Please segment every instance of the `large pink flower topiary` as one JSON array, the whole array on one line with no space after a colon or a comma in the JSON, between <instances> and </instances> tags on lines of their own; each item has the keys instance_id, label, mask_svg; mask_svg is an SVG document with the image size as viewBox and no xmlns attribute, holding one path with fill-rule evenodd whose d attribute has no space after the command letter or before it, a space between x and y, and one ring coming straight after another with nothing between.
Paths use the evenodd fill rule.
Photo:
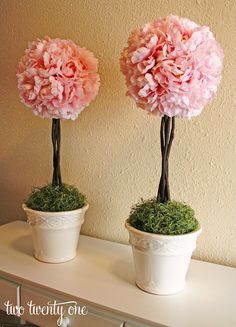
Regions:
<instances>
[{"instance_id":1,"label":"large pink flower topiary","mask_svg":"<svg viewBox=\"0 0 236 327\"><path fill-rule=\"evenodd\" d=\"M32 107L34 114L44 118L69 119L75 120L83 109L96 97L99 87L98 63L92 52L78 46L70 40L54 39L45 36L45 39L38 39L31 43L29 45L20 61L17 75L21 101L29 107Z\"/></svg>"},{"instance_id":2,"label":"large pink flower topiary","mask_svg":"<svg viewBox=\"0 0 236 327\"><path fill-rule=\"evenodd\" d=\"M128 91L128 95L134 98L138 106L154 114L191 118L200 114L205 105L212 99L215 94L221 78L221 74L223 57L223 52L207 26L200 26L190 20L171 15L165 18L160 18L153 22L145 25L144 27L132 32L128 40L128 46L123 50L120 61L121 65L121 71L125 74Z\"/></svg>"}]
</instances>

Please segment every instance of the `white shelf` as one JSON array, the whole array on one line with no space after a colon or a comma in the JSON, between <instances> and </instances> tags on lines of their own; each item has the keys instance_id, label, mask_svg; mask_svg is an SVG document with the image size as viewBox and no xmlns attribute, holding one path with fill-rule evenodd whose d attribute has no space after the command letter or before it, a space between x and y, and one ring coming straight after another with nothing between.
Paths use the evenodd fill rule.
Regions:
<instances>
[{"instance_id":1,"label":"white shelf","mask_svg":"<svg viewBox=\"0 0 236 327\"><path fill-rule=\"evenodd\" d=\"M4 277L25 286L33 287L65 299L82 301L96 307L124 317L128 317L138 322L152 326L164 325L174 327L236 327L236 269L204 262L192 260L185 290L177 295L167 296L157 296L146 293L138 289L135 285L135 277L130 246L115 243L84 236L80 237L77 258L72 261L61 264L49 264L38 262L32 255L33 251L29 227L26 223L18 221L0 227L0 277Z\"/></svg>"}]
</instances>

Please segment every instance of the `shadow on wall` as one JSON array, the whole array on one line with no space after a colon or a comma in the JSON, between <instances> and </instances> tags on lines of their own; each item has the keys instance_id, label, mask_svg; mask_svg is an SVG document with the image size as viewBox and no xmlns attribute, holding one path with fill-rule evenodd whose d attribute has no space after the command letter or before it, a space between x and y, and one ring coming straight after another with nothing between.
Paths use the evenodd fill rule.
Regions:
<instances>
[{"instance_id":1,"label":"shadow on wall","mask_svg":"<svg viewBox=\"0 0 236 327\"><path fill-rule=\"evenodd\" d=\"M14 141L9 140L7 151L3 151L1 155L0 168L1 173L0 178L0 202L1 212L0 225L15 220L26 220L25 215L21 207L22 204L27 195L31 190L32 186L37 186L41 184L43 180L47 181L48 171L51 166L50 162L44 160L44 155L47 150L46 142L48 141L42 127L42 131L34 126L34 122L30 126L24 122L23 126L27 126L23 129L17 126L17 122L13 122L11 126L9 121L9 129L12 133L16 133ZM12 126L14 124L14 132ZM44 172L44 174L40 173L38 172Z\"/></svg>"},{"instance_id":2,"label":"shadow on wall","mask_svg":"<svg viewBox=\"0 0 236 327\"><path fill-rule=\"evenodd\" d=\"M9 154L8 158L1 162L0 167L1 174L0 179L0 186L1 184L0 193L0 198L1 216L0 225L14 220L20 219L24 219L24 215L23 210L21 213L21 207L16 204L21 204L23 199L26 192L26 188L23 182L24 178L24 175L17 166L13 159L12 161ZM16 179L15 172L16 166L19 173Z\"/></svg>"}]
</instances>

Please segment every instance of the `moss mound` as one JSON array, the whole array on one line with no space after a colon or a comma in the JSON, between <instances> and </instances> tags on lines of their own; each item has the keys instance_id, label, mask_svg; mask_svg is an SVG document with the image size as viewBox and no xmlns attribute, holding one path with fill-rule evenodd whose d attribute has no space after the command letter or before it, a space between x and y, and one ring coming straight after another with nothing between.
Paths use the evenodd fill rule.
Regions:
<instances>
[{"instance_id":1,"label":"moss mound","mask_svg":"<svg viewBox=\"0 0 236 327\"><path fill-rule=\"evenodd\" d=\"M141 202L133 206L128 220L131 226L142 231L151 233L169 235L176 235L185 234L191 232L195 230L200 226L195 216L194 210L191 207L184 203L174 201L170 201L164 204L157 202L155 198L148 201L141 200Z\"/></svg>"},{"instance_id":2,"label":"moss mound","mask_svg":"<svg viewBox=\"0 0 236 327\"><path fill-rule=\"evenodd\" d=\"M54 186L52 184L48 184L42 187L38 187L34 188L28 199L25 202L28 208L39 211L52 212L69 211L78 209L84 206L86 199L84 195L80 193L78 189L74 186L65 184Z\"/></svg>"}]
</instances>

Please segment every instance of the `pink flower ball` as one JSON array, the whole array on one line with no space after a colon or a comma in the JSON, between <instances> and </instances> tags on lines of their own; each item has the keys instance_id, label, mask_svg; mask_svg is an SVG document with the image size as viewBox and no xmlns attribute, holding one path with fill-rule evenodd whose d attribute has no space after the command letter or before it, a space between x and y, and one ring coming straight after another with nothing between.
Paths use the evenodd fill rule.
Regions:
<instances>
[{"instance_id":1,"label":"pink flower ball","mask_svg":"<svg viewBox=\"0 0 236 327\"><path fill-rule=\"evenodd\" d=\"M38 39L30 43L19 63L17 75L18 79L18 85L21 101L27 106L32 108L34 114L44 118L69 119L75 120L83 109L96 97L99 87L98 62L92 52L78 46L70 40L52 39L46 36L44 40Z\"/></svg>"},{"instance_id":2,"label":"pink flower ball","mask_svg":"<svg viewBox=\"0 0 236 327\"><path fill-rule=\"evenodd\" d=\"M128 46L124 48L120 58L121 70L126 78L126 82L128 89L127 94L135 100L138 106L153 114L191 118L200 114L206 104L212 99L216 92L221 78L221 73L223 61L223 52L221 48L207 26L200 26L190 20L171 15L164 18L159 18L155 21L147 24L143 27L133 31L128 39Z\"/></svg>"}]
</instances>

